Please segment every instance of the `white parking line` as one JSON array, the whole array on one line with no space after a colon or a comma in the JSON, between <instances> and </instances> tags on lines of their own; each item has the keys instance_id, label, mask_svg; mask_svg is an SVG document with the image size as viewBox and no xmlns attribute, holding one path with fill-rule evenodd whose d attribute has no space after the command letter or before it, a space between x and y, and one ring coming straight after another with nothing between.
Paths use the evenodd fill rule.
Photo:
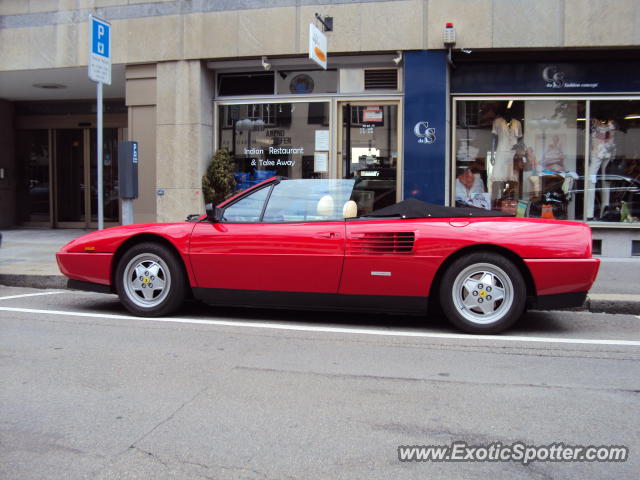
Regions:
<instances>
[{"instance_id":1,"label":"white parking line","mask_svg":"<svg viewBox=\"0 0 640 480\"><path fill-rule=\"evenodd\" d=\"M401 330L366 328L332 327L322 326L260 322L191 319L174 317L152 318L107 314L34 309L7 307L0 307L0 311L48 315L58 315L102 319L128 320L132 321L194 324L265 329L327 333L348 334L445 339L454 339L474 341L486 340L508 342L520 342L597 345L640 347L640 341L620 340L584 339L544 337L509 336L491 335L476 335L422 332L413 330Z\"/></svg>"},{"instance_id":2,"label":"white parking line","mask_svg":"<svg viewBox=\"0 0 640 480\"><path fill-rule=\"evenodd\" d=\"M0 301L3 300L14 299L28 297L36 296L49 295L60 294L64 293L68 293L70 292L60 291L54 291L50 292L46 292L36 293L26 294L16 295L10 296L0 297Z\"/></svg>"}]
</instances>

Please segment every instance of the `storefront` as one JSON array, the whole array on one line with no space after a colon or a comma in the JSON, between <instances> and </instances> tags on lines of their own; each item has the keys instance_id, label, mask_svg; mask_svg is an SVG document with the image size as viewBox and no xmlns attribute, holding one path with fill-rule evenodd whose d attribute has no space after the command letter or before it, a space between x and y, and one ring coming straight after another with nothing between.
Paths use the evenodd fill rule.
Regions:
<instances>
[{"instance_id":1,"label":"storefront","mask_svg":"<svg viewBox=\"0 0 640 480\"><path fill-rule=\"evenodd\" d=\"M451 76L451 113L452 117L450 202L457 205L470 204L478 207L499 209L521 216L587 221L594 229L595 249L605 237L625 250L617 255L627 256L637 249L640 219L640 70L635 63L624 62L537 62L458 63Z\"/></svg>"},{"instance_id":2,"label":"storefront","mask_svg":"<svg viewBox=\"0 0 640 480\"><path fill-rule=\"evenodd\" d=\"M234 160L234 173L237 189L241 190L275 175L291 178L356 178L362 213L393 204L402 197L402 95L401 70L392 67L392 56L361 57L355 62L342 59L342 65L326 70L309 69L308 60L298 60L307 66L295 68L296 59L289 59L267 72L251 72L233 71L233 64L221 70L221 64L214 64L217 94L214 104L216 131L216 147L228 149Z\"/></svg>"}]
</instances>

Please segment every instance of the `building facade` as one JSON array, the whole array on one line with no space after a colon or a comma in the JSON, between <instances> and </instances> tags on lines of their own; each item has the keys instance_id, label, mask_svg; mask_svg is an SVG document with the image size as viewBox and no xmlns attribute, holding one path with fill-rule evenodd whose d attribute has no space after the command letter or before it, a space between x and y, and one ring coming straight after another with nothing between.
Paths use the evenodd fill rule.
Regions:
<instances>
[{"instance_id":1,"label":"building facade","mask_svg":"<svg viewBox=\"0 0 640 480\"><path fill-rule=\"evenodd\" d=\"M359 0L198 1L176 0L0 0L0 203L0 226L95 227L97 218L96 85L87 78L89 14L111 22L112 84L104 87L104 216L107 226L120 223L117 162L117 140L136 140L139 145L139 198L134 201L134 221L179 221L203 210L201 178L216 148L227 148L234 158L236 184L242 189L275 174L296 178L358 178L361 208L373 210L409 196L447 205L467 204L513 212L518 215L589 222L602 256L640 255L640 75L640 4L633 0ZM328 68L324 71L308 58L309 23L323 28L316 16L333 18L333 30L326 33L328 40ZM451 21L456 33L455 45L444 45L443 29Z\"/></svg>"}]
</instances>

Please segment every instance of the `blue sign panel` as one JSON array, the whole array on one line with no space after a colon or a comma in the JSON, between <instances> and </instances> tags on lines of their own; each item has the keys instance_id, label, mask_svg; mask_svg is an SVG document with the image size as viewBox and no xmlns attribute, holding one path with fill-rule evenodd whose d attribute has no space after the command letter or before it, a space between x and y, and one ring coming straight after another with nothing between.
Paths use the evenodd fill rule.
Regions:
<instances>
[{"instance_id":1,"label":"blue sign panel","mask_svg":"<svg viewBox=\"0 0 640 480\"><path fill-rule=\"evenodd\" d=\"M92 30L92 40L91 51L92 53L106 58L110 58L110 43L109 39L110 33L110 25L92 16L91 26Z\"/></svg>"},{"instance_id":2,"label":"blue sign panel","mask_svg":"<svg viewBox=\"0 0 640 480\"><path fill-rule=\"evenodd\" d=\"M610 61L612 62L546 62L498 63L458 63L451 79L451 92L455 94L524 93L545 93L559 95L567 93L633 93L640 92L640 65L636 62Z\"/></svg>"},{"instance_id":3,"label":"blue sign panel","mask_svg":"<svg viewBox=\"0 0 640 480\"><path fill-rule=\"evenodd\" d=\"M404 120L404 198L415 198L437 204L445 204L446 142L447 85L448 65L445 51L431 50L427 51L406 52L404 57L405 93Z\"/></svg>"},{"instance_id":4,"label":"blue sign panel","mask_svg":"<svg viewBox=\"0 0 640 480\"><path fill-rule=\"evenodd\" d=\"M88 69L89 78L93 81L110 85L111 83L111 49L110 51L111 42L110 31L111 27L108 22L90 15L89 18L89 46L90 52L89 56Z\"/></svg>"}]
</instances>

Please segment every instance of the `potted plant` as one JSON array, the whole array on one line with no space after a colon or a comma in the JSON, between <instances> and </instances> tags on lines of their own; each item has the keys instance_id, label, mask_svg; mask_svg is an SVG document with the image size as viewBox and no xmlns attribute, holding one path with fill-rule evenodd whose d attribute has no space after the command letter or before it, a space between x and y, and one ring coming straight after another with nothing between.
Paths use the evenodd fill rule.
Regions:
<instances>
[{"instance_id":1,"label":"potted plant","mask_svg":"<svg viewBox=\"0 0 640 480\"><path fill-rule=\"evenodd\" d=\"M215 153L209 166L205 174L202 179L202 187L205 203L211 203L215 206L228 198L233 194L236 184L233 172L233 160L228 150L224 149L218 149Z\"/></svg>"}]
</instances>

